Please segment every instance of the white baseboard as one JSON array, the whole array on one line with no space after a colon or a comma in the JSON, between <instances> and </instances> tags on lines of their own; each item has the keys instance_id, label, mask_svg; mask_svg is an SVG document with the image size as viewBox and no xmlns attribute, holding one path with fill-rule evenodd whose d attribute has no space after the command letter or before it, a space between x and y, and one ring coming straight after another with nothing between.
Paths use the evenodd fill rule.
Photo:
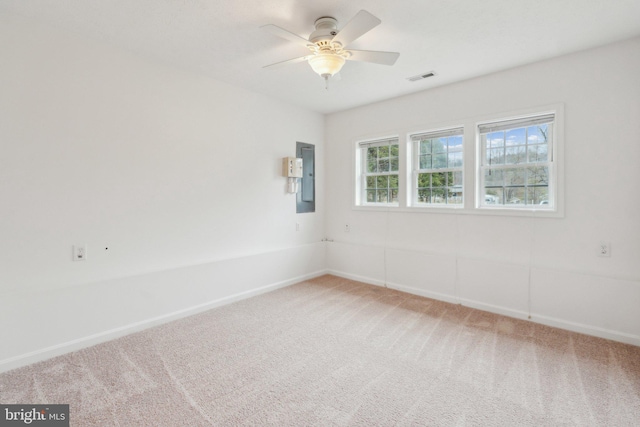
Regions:
<instances>
[{"instance_id":1,"label":"white baseboard","mask_svg":"<svg viewBox=\"0 0 640 427\"><path fill-rule=\"evenodd\" d=\"M528 313L524 311L511 309L503 307L485 303L473 300L461 298L459 303L464 306L465 306L479 310L493 313L513 318L524 320L530 320Z\"/></svg>"},{"instance_id":2,"label":"white baseboard","mask_svg":"<svg viewBox=\"0 0 640 427\"><path fill-rule=\"evenodd\" d=\"M459 304L461 303L460 299L453 296L441 293L429 291L413 287L398 284L394 283L387 283L387 287L411 294L421 296L432 299L446 302L454 304Z\"/></svg>"},{"instance_id":3,"label":"white baseboard","mask_svg":"<svg viewBox=\"0 0 640 427\"><path fill-rule=\"evenodd\" d=\"M468 299L458 298L452 295L442 294L393 283L386 283L383 281L336 270L328 269L327 273L333 275L350 279L377 286L384 286L404 292L437 300L456 304L460 304L472 308L523 320L528 320L540 324L583 334L611 340L637 346L640 346L640 336L625 333L550 317L539 315L532 313L530 319L528 313L520 310L515 310Z\"/></svg>"},{"instance_id":4,"label":"white baseboard","mask_svg":"<svg viewBox=\"0 0 640 427\"><path fill-rule=\"evenodd\" d=\"M325 269L282 281L258 288L228 296L194 306L116 328L88 336L55 345L0 361L0 373L82 349L162 324L175 320L193 315L215 308L295 284L299 282L321 276L328 273Z\"/></svg>"},{"instance_id":5,"label":"white baseboard","mask_svg":"<svg viewBox=\"0 0 640 427\"><path fill-rule=\"evenodd\" d=\"M640 336L625 333L602 328L595 327L550 317L538 315L532 313L531 321L544 325L558 328L596 337L602 338L633 345L640 347Z\"/></svg>"},{"instance_id":6,"label":"white baseboard","mask_svg":"<svg viewBox=\"0 0 640 427\"><path fill-rule=\"evenodd\" d=\"M329 274L340 277L373 285L385 287L386 286L385 282L367 277L348 273L335 270L328 269L325 274Z\"/></svg>"}]
</instances>

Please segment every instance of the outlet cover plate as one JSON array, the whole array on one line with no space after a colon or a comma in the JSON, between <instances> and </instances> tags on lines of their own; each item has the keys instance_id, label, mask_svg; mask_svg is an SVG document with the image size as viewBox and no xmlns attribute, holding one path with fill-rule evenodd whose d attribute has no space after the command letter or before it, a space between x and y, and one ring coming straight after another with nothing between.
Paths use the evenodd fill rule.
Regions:
<instances>
[{"instance_id":1,"label":"outlet cover plate","mask_svg":"<svg viewBox=\"0 0 640 427\"><path fill-rule=\"evenodd\" d=\"M597 253L598 257L610 257L611 255L611 246L609 242L600 242L598 246Z\"/></svg>"},{"instance_id":2,"label":"outlet cover plate","mask_svg":"<svg viewBox=\"0 0 640 427\"><path fill-rule=\"evenodd\" d=\"M73 248L73 260L76 261L82 261L86 260L87 256L87 246L85 245L74 245Z\"/></svg>"}]
</instances>

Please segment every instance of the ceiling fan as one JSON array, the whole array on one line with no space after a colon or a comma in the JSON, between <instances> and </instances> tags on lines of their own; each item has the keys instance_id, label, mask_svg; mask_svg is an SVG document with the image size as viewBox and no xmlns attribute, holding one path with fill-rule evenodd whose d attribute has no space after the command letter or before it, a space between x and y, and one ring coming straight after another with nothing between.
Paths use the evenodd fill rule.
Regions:
<instances>
[{"instance_id":1,"label":"ceiling fan","mask_svg":"<svg viewBox=\"0 0 640 427\"><path fill-rule=\"evenodd\" d=\"M315 30L307 39L275 25L271 24L262 26L261 28L275 35L308 48L311 52L310 54L268 65L262 68L275 68L286 65L307 61L313 70L327 81L331 77L340 71L346 60L369 62L385 65L393 65L399 57L399 52L390 52L346 49L348 45L381 23L381 20L364 10L360 10L341 30L336 29L338 22L335 18L326 16L318 18L315 22Z\"/></svg>"}]
</instances>

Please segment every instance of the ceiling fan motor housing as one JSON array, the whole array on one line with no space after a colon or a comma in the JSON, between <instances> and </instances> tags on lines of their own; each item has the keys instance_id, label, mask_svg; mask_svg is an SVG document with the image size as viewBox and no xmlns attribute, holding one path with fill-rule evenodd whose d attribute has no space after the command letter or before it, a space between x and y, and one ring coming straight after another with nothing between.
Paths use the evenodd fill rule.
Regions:
<instances>
[{"instance_id":1,"label":"ceiling fan motor housing","mask_svg":"<svg viewBox=\"0 0 640 427\"><path fill-rule=\"evenodd\" d=\"M334 36L338 33L337 29L337 25L338 21L332 17L321 17L315 21L315 26L316 30L309 36L309 41L316 43L324 41L328 41L332 40Z\"/></svg>"}]
</instances>

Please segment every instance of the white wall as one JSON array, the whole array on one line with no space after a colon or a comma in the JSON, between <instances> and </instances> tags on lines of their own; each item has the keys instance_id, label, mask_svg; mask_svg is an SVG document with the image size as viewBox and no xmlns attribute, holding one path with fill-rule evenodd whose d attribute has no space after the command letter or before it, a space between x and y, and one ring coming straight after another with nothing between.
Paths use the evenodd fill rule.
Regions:
<instances>
[{"instance_id":1,"label":"white wall","mask_svg":"<svg viewBox=\"0 0 640 427\"><path fill-rule=\"evenodd\" d=\"M154 62L120 50L5 14L0 15L0 167L0 360L0 368L8 368L81 345L98 338L105 339L132 327L237 296L285 284L324 270L323 179L318 173L316 213L295 215L295 196L285 193L286 180L281 177L281 157L295 155L296 140L316 145L317 169L324 170L324 117L244 90ZM88 245L88 260L72 263L71 248L75 243Z\"/></svg>"},{"instance_id":2,"label":"white wall","mask_svg":"<svg viewBox=\"0 0 640 427\"><path fill-rule=\"evenodd\" d=\"M324 272L327 266L335 273L443 299L569 328L640 345L640 228L636 219L640 204L632 186L639 181L640 136L640 43L638 39L328 116L323 116L88 40L6 14L0 16L0 225L0 369L5 370ZM565 103L566 208L564 218L544 218L358 211L352 208L353 141L365 135L398 133L467 118L556 103ZM316 144L318 166L317 213L296 215L294 197L285 193L285 181L280 176L280 157L293 155L296 141ZM71 262L71 245L88 244L89 258L83 262ZM596 258L595 247L600 240L612 242L612 258ZM324 235L334 239L325 252ZM352 232L342 231L347 222Z\"/></svg>"},{"instance_id":3,"label":"white wall","mask_svg":"<svg viewBox=\"0 0 640 427\"><path fill-rule=\"evenodd\" d=\"M335 241L327 246L327 265L334 273L523 318L531 315L532 320L640 345L640 199L635 188L640 179L640 39L633 40L538 63L327 116L326 128L327 198L327 236ZM355 141L368 137L398 135L403 142L410 131L425 130L446 123L461 124L482 116L503 114L556 104L564 104L564 128L565 212L563 218L517 217L453 213L376 212L353 209L353 169ZM611 258L596 257L596 249L600 241L611 242ZM344 224L350 224L350 232L344 232ZM474 161L468 152L465 161Z\"/></svg>"}]
</instances>

